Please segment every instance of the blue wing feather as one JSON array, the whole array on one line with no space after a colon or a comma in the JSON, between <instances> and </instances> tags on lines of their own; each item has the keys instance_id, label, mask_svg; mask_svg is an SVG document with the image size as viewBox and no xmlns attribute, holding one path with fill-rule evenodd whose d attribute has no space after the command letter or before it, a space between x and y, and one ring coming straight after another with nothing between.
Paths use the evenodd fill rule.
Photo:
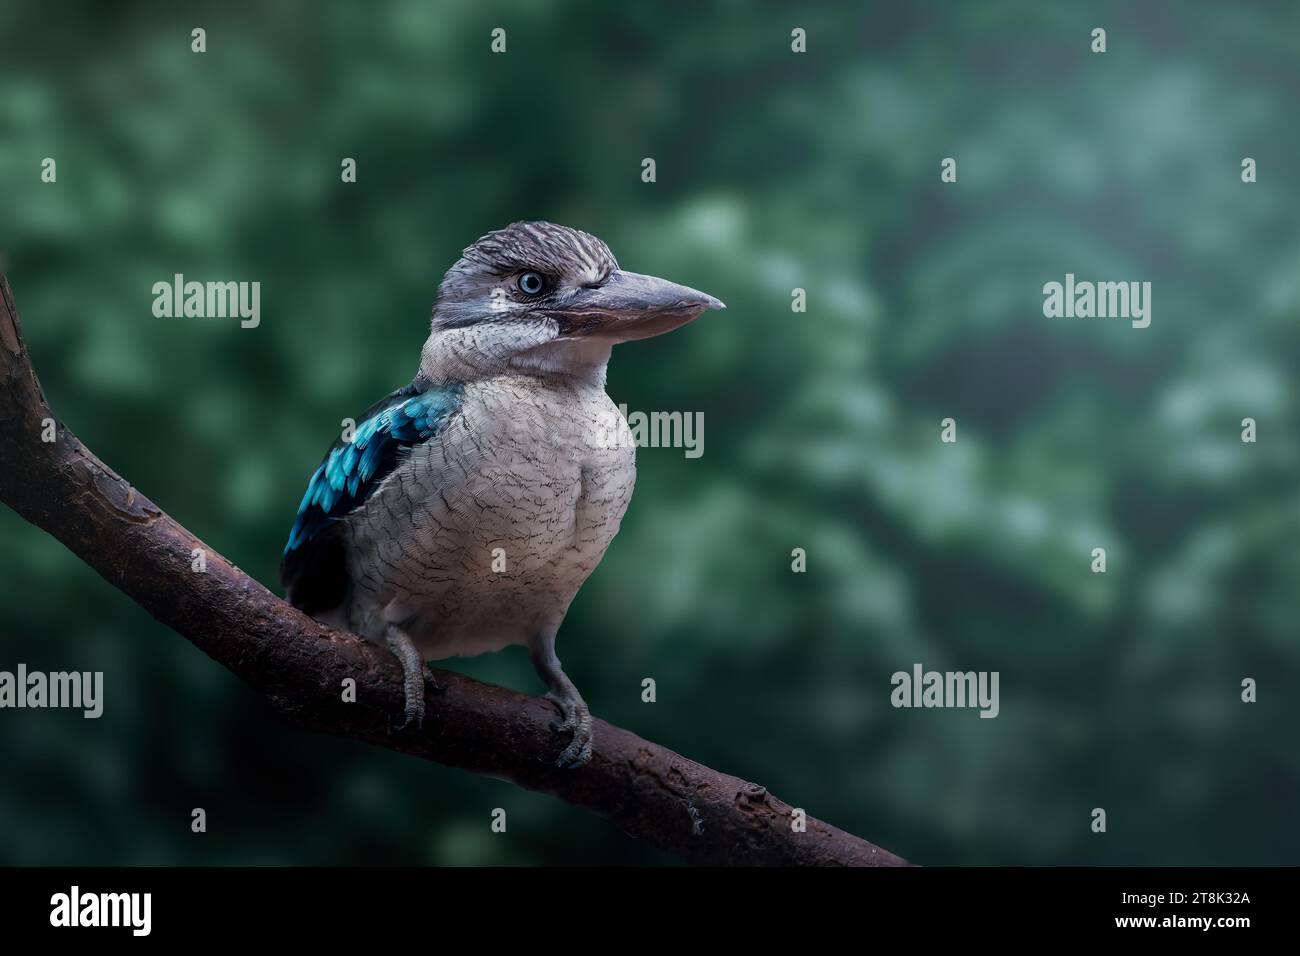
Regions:
<instances>
[{"instance_id":1,"label":"blue wing feather","mask_svg":"<svg viewBox=\"0 0 1300 956\"><path fill-rule=\"evenodd\" d=\"M351 442L337 441L311 476L282 556L281 580L294 604L308 610L326 609L339 604L346 581L340 546L327 531L366 500L398 464L399 452L435 437L461 405L464 389L461 383L452 383L427 389L414 385L399 390L367 411L357 425Z\"/></svg>"}]
</instances>

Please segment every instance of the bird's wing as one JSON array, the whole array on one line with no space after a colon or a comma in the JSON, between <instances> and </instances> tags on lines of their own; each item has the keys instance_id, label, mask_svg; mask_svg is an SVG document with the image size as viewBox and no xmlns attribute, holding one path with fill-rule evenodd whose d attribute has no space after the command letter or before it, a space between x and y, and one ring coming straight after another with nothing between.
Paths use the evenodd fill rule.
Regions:
<instances>
[{"instance_id":1,"label":"bird's wing","mask_svg":"<svg viewBox=\"0 0 1300 956\"><path fill-rule=\"evenodd\" d=\"M431 388L416 383L396 391L367 410L359 419L351 441L337 440L313 474L303 497L282 558L280 576L291 603L309 612L330 610L342 603L347 581L342 543L332 531L337 522L363 503L399 463L399 452L435 437L461 405L464 387L457 382Z\"/></svg>"}]
</instances>

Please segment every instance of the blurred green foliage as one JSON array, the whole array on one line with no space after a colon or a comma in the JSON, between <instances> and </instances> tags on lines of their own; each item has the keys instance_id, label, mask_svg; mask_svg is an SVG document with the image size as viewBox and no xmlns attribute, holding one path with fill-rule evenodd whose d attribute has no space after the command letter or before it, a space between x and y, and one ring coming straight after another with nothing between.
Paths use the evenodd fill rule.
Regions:
<instances>
[{"instance_id":1,"label":"blurred green foliage","mask_svg":"<svg viewBox=\"0 0 1300 956\"><path fill-rule=\"evenodd\" d=\"M637 494L621 533L560 632L560 654L597 714L714 766L758 781L812 813L923 863L1294 863L1300 857L1296 594L1300 571L1300 239L1299 14L1275 4L858 4L458 2L361 4L6 4L0 10L0 242L44 390L63 419L113 467L224 554L269 585L301 491L340 422L412 376L437 281L465 244L510 220L546 217L604 237L625 266L709 290L731 307L671 336L617 350L608 390L632 409L704 412L705 456L643 448ZM287 727L234 678L153 621L46 535L0 512L0 666L106 671L106 714L0 711L0 863L160 864L665 862L600 819L507 785ZM1002 715L891 709L889 675L920 661L928 668L1000 670ZM1152 280L1153 324L1043 318L1041 286L1069 272L1083 279ZM174 275L262 282L262 323L153 318L151 285ZM540 692L522 649L454 665L484 678ZM189 833L190 808L208 810L209 834ZM959 159L958 184L939 183L942 157ZM1259 704L1239 702L1244 676L1260 680ZM488 831L496 806L509 810L509 836ZM1109 52L1089 53L1092 27L1107 27ZM508 29L508 53L488 52L492 27ZM937 441L944 416L958 420L957 445ZM808 54L790 53L791 27L808 30ZM359 182L339 183L342 157L357 158ZM1257 445L1238 440L1244 416L1260 422ZM1259 161L1259 183L1239 181L1243 156ZM808 573L790 573L791 548L808 549ZM1088 572L1096 546L1108 549L1108 574ZM207 28L208 53L190 52L192 27ZM1105 837L1088 830L1096 806L1110 815ZM57 185L38 179L45 156L58 160ZM808 289L808 313L790 312L794 286ZM658 703L640 702L644 676L657 678ZM658 183L639 181L644 156L657 159Z\"/></svg>"}]
</instances>

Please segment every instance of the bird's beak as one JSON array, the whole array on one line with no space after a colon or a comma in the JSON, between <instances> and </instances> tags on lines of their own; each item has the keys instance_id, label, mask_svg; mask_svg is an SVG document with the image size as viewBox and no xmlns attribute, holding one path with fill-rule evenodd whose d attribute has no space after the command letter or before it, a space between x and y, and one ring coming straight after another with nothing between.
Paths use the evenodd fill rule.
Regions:
<instances>
[{"instance_id":1,"label":"bird's beak","mask_svg":"<svg viewBox=\"0 0 1300 956\"><path fill-rule=\"evenodd\" d=\"M656 277L616 270L599 286L579 289L567 303L546 313L557 321L564 337L596 336L625 341L647 338L673 330L693 320L708 309L726 309L721 301L703 292Z\"/></svg>"}]
</instances>

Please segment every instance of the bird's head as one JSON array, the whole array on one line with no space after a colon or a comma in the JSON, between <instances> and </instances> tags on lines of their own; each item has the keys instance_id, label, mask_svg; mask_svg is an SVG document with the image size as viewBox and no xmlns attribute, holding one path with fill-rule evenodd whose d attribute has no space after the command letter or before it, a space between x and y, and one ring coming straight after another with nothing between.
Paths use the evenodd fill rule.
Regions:
<instances>
[{"instance_id":1,"label":"bird's head","mask_svg":"<svg viewBox=\"0 0 1300 956\"><path fill-rule=\"evenodd\" d=\"M605 243L588 233L547 222L518 222L484 236L468 247L444 277L433 313L431 334L423 352L422 369L430 378L487 376L511 368L561 373L597 370L601 375L613 344L651 337L680 327L711 308L726 308L721 301L705 293L659 278L621 270Z\"/></svg>"}]
</instances>

